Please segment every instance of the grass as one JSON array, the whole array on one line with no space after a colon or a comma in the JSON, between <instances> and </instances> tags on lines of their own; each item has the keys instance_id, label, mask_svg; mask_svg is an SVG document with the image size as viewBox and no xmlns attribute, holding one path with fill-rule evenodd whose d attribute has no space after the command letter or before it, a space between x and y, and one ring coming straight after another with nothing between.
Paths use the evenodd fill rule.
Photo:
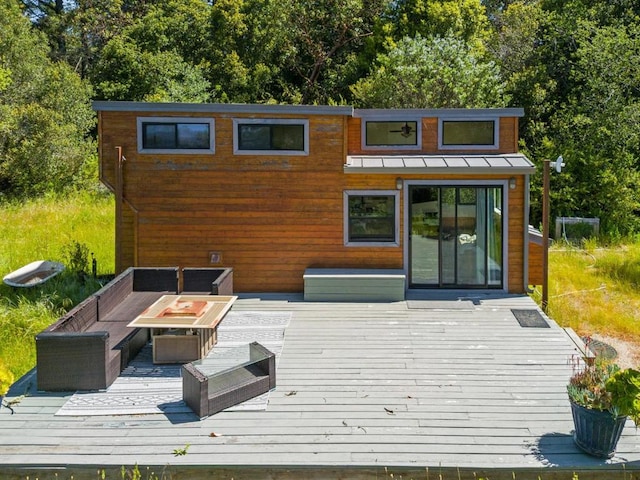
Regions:
<instances>
[{"instance_id":1,"label":"grass","mask_svg":"<svg viewBox=\"0 0 640 480\"><path fill-rule=\"evenodd\" d=\"M0 272L2 276L35 260L48 260L59 261L68 266L75 245L85 246L96 259L98 277L114 273L114 206L112 196L105 193L79 193L69 197L42 199L21 204L14 203L0 205L0 239ZM15 289L0 283L0 366L5 365L17 379L35 366L35 349L34 336L66 311L100 287L100 283L89 276L79 276L68 270L39 287L28 289ZM86 272L91 272L91 266L87 265Z\"/></svg>"},{"instance_id":2,"label":"grass","mask_svg":"<svg viewBox=\"0 0 640 480\"><path fill-rule=\"evenodd\" d=\"M549 315L562 326L570 327L582 336L598 334L616 338L640 346L640 243L627 243L608 248L600 248L593 242L589 242L583 249L564 244L551 248L549 256ZM534 298L539 298L540 291L536 291Z\"/></svg>"}]
</instances>

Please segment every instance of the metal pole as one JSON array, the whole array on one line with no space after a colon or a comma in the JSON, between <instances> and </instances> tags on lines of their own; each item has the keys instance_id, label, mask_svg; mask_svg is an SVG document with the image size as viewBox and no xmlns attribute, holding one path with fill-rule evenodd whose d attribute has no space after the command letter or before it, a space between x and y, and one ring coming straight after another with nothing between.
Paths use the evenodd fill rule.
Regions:
<instances>
[{"instance_id":1,"label":"metal pole","mask_svg":"<svg viewBox=\"0 0 640 480\"><path fill-rule=\"evenodd\" d=\"M122 146L116 146L117 157L116 162L115 195L115 208L116 238L116 261L115 270L117 274L123 271L122 246L120 241L120 236L122 235L123 215L124 188L123 171L124 159L123 150Z\"/></svg>"},{"instance_id":2,"label":"metal pole","mask_svg":"<svg viewBox=\"0 0 640 480\"><path fill-rule=\"evenodd\" d=\"M550 160L543 160L543 204L542 209L543 231L543 236L542 243L543 251L542 266L543 270L542 297L542 308L545 313L547 313L548 301L548 259L549 237L549 208Z\"/></svg>"}]
</instances>

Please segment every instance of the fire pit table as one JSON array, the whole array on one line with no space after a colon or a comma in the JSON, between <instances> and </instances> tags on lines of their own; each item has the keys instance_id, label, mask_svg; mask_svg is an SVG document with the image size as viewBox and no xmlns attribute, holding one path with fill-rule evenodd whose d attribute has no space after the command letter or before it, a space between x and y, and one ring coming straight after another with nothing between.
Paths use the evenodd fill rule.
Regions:
<instances>
[{"instance_id":1,"label":"fire pit table","mask_svg":"<svg viewBox=\"0 0 640 480\"><path fill-rule=\"evenodd\" d=\"M131 322L128 327L151 329L151 334L154 363L184 363L204 358L215 345L217 327L238 296L196 295L164 295Z\"/></svg>"}]
</instances>

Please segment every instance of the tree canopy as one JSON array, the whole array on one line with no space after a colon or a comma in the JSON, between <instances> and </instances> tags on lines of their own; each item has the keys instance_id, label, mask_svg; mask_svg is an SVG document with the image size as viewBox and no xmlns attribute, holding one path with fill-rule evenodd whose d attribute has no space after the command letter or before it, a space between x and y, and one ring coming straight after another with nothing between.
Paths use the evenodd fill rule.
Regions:
<instances>
[{"instance_id":1,"label":"tree canopy","mask_svg":"<svg viewBox=\"0 0 640 480\"><path fill-rule=\"evenodd\" d=\"M564 154L568 168L552 180L552 215L600 216L604 231L623 235L640 231L640 133L640 1L634 0L288 0L0 0L0 196L37 195L84 184L95 165L94 120L89 99L201 102L341 104L375 108L522 107L526 113L520 124L521 149L536 163ZM533 176L532 195L532 223L540 222L541 173Z\"/></svg>"},{"instance_id":2,"label":"tree canopy","mask_svg":"<svg viewBox=\"0 0 640 480\"><path fill-rule=\"evenodd\" d=\"M82 81L66 62L50 60L46 38L33 28L16 3L2 1L0 5L0 196L31 196L53 191L58 192L75 185L83 185L86 180L88 164L95 163L95 146L89 135L95 123L94 115L90 106L90 85Z\"/></svg>"}]
</instances>

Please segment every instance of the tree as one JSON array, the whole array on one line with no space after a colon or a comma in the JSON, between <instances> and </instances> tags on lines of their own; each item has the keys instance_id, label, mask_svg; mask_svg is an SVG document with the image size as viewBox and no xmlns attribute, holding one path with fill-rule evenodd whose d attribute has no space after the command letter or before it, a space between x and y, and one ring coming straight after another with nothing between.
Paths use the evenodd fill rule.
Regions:
<instances>
[{"instance_id":1,"label":"tree","mask_svg":"<svg viewBox=\"0 0 640 480\"><path fill-rule=\"evenodd\" d=\"M412 37L419 35L426 37L437 36L441 37L450 36L460 39L477 48L481 48L490 35L490 26L486 12L486 9L480 0L403 0L389 3L389 11L386 16L390 20L391 26L389 30L392 38L398 40L407 36Z\"/></svg>"},{"instance_id":2,"label":"tree","mask_svg":"<svg viewBox=\"0 0 640 480\"><path fill-rule=\"evenodd\" d=\"M370 75L354 84L351 89L357 105L364 108L439 108L494 107L505 106L507 99L497 66L492 61L486 61L476 55L473 48L463 41L450 35L445 37L432 37L427 39L420 36L413 38L405 38L386 54L379 55L376 68Z\"/></svg>"},{"instance_id":3,"label":"tree","mask_svg":"<svg viewBox=\"0 0 640 480\"><path fill-rule=\"evenodd\" d=\"M285 61L283 57L283 39L287 32L282 26L286 22L279 16L283 14L271 0L250 1L240 0L219 0L213 3L210 13L206 43L213 46L203 55L207 62L207 77L212 85L214 95L222 101L245 102L265 102L283 99L282 91L281 68Z\"/></svg>"},{"instance_id":4,"label":"tree","mask_svg":"<svg viewBox=\"0 0 640 480\"><path fill-rule=\"evenodd\" d=\"M0 3L0 63L3 67L0 73L0 178L0 197L21 197L39 195L49 191L60 192L86 182L87 163L95 165L95 146L88 136L95 123L95 116L90 105L90 87L79 78L64 62L52 62L48 59L49 49L45 38L32 30L29 20L23 16L17 1L5 1Z\"/></svg>"},{"instance_id":5,"label":"tree","mask_svg":"<svg viewBox=\"0 0 640 480\"><path fill-rule=\"evenodd\" d=\"M282 39L285 56L284 72L285 78L291 85L290 89L300 91L299 103L328 103L339 100L349 93L348 86L358 68L357 55L364 46L364 39L372 34L374 21L383 9L382 0L279 0L274 2L277 7L275 17L281 19L287 27L286 34Z\"/></svg>"},{"instance_id":6,"label":"tree","mask_svg":"<svg viewBox=\"0 0 640 480\"><path fill-rule=\"evenodd\" d=\"M210 85L206 78L206 63L203 59L208 43L203 40L206 35L209 6L202 0L180 1L173 0L146 7L144 15L132 19L129 24L107 41L90 70L90 76L95 87L97 98L109 100L203 102L210 100Z\"/></svg>"},{"instance_id":7,"label":"tree","mask_svg":"<svg viewBox=\"0 0 640 480\"><path fill-rule=\"evenodd\" d=\"M204 77L202 71L184 61L180 55L174 51L151 52L142 50L137 43L125 37L118 37L111 40L105 47L93 73L97 98L109 100L182 102L204 103L209 100L209 84Z\"/></svg>"}]
</instances>

